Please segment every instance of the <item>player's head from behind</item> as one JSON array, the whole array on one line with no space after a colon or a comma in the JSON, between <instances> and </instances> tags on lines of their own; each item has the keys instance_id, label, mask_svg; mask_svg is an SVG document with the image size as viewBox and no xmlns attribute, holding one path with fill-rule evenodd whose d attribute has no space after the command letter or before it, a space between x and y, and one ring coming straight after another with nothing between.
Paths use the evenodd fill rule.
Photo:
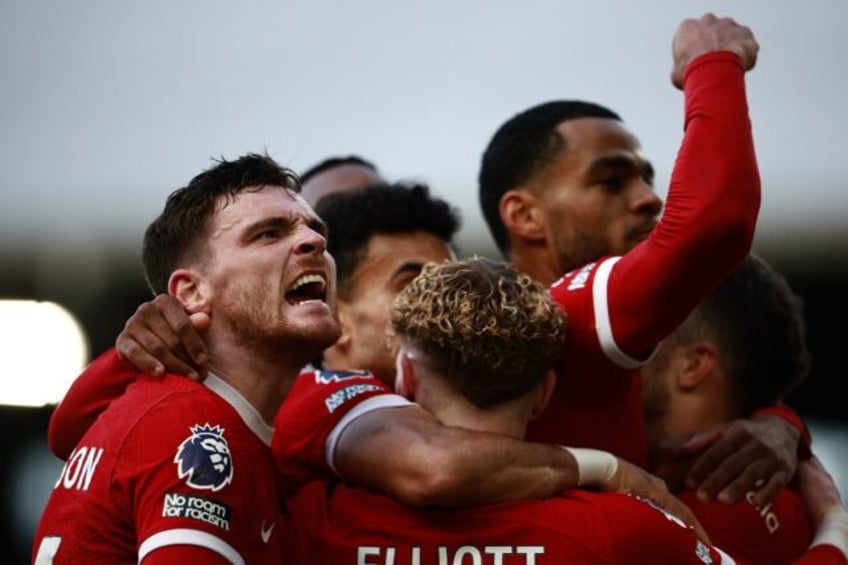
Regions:
<instances>
[{"instance_id":1,"label":"player's head from behind","mask_svg":"<svg viewBox=\"0 0 848 565\"><path fill-rule=\"evenodd\" d=\"M595 103L575 100L549 102L532 107L510 118L494 134L482 156L478 179L481 210L496 244L506 258L546 284L571 269L609 254L621 255L648 236L662 203L652 190L653 170L643 155L638 140L624 125L616 113Z\"/></svg>"},{"instance_id":2,"label":"player's head from behind","mask_svg":"<svg viewBox=\"0 0 848 565\"><path fill-rule=\"evenodd\" d=\"M339 331L333 308L335 293L334 265L326 249L326 226L298 194L299 186L296 175L266 155L248 154L234 160L222 159L169 196L163 211L146 230L142 252L145 274L154 293L167 292L180 301L189 313L207 313L213 326L206 334L210 339L237 336L240 346L273 350L285 344L285 350L317 353L336 339Z\"/></svg>"},{"instance_id":3,"label":"player's head from behind","mask_svg":"<svg viewBox=\"0 0 848 565\"><path fill-rule=\"evenodd\" d=\"M684 435L700 427L716 425L732 419L749 417L753 410L779 402L805 379L809 370L809 355L801 300L792 290L784 277L756 255L749 255L732 274L710 293L676 331L663 342L653 359L643 368L643 378L646 414L652 437Z\"/></svg>"},{"instance_id":4,"label":"player's head from behind","mask_svg":"<svg viewBox=\"0 0 848 565\"><path fill-rule=\"evenodd\" d=\"M509 433L523 436L524 426L542 410L552 390L555 379L553 369L565 347L566 315L551 299L545 287L508 264L481 258L471 258L453 262L431 263L398 295L392 312L389 334L398 347L399 388L444 420L457 417L457 413L508 413L511 425L519 425L520 429L508 428Z\"/></svg>"},{"instance_id":5,"label":"player's head from behind","mask_svg":"<svg viewBox=\"0 0 848 565\"><path fill-rule=\"evenodd\" d=\"M367 369L387 383L393 383L395 372L394 356L386 344L385 333L391 307L396 295L413 279L427 262L441 262L453 258L452 239L460 227L459 212L443 200L432 196L427 185L410 183L368 186L360 191L328 195L318 203L316 211L327 224L329 231L328 249L336 260L338 287L338 311L343 330L341 338L324 352L321 364L328 369Z\"/></svg>"},{"instance_id":6,"label":"player's head from behind","mask_svg":"<svg viewBox=\"0 0 848 565\"><path fill-rule=\"evenodd\" d=\"M357 155L346 155L329 157L303 171L300 177L302 187L302 195L309 204L314 207L320 199L327 195L338 192L356 191L370 185L387 183L374 163Z\"/></svg>"}]
</instances>

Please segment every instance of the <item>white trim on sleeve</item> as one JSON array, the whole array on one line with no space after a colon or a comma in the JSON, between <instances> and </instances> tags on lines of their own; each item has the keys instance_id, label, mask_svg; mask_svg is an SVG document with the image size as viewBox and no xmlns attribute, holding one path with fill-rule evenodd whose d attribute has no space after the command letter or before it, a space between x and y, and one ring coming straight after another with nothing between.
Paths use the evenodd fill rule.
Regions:
<instances>
[{"instance_id":1,"label":"white trim on sleeve","mask_svg":"<svg viewBox=\"0 0 848 565\"><path fill-rule=\"evenodd\" d=\"M595 316L595 329L601 347L606 356L617 365L626 369L635 369L640 367L646 362L631 357L619 348L613 336L609 314L608 291L609 276L613 267L621 257L613 257L606 260L599 265L594 276L592 287L592 297Z\"/></svg>"},{"instance_id":2,"label":"white trim on sleeve","mask_svg":"<svg viewBox=\"0 0 848 565\"><path fill-rule=\"evenodd\" d=\"M340 436L347 426L357 418L376 409L402 407L414 404L404 397L396 394L388 394L388 393L371 397L359 403L340 419L328 436L325 445L325 455L327 463L334 473L339 475L334 463L335 449Z\"/></svg>"},{"instance_id":3,"label":"white trim on sleeve","mask_svg":"<svg viewBox=\"0 0 848 565\"><path fill-rule=\"evenodd\" d=\"M221 555L235 565L244 565L245 561L236 549L218 537L203 531L186 528L179 528L157 532L143 541L139 548L138 563L141 564L146 556L154 550L173 545L192 545L207 548Z\"/></svg>"}]
</instances>

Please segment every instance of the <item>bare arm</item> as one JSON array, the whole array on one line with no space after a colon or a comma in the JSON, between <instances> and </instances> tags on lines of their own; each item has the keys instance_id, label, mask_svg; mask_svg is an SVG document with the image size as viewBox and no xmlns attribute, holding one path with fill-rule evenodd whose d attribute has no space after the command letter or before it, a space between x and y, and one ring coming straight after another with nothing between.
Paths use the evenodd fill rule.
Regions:
<instances>
[{"instance_id":1,"label":"bare arm","mask_svg":"<svg viewBox=\"0 0 848 565\"><path fill-rule=\"evenodd\" d=\"M561 490L577 486L579 477L576 461L568 452L555 446L527 443L501 435L476 432L461 428L445 426L423 408L415 406L372 411L354 420L341 435L335 451L335 466L341 476L355 483L386 492L407 504L456 506L549 496Z\"/></svg>"},{"instance_id":2,"label":"bare arm","mask_svg":"<svg viewBox=\"0 0 848 565\"><path fill-rule=\"evenodd\" d=\"M796 563L816 563L820 565L827 563L848 563L848 512L834 481L817 457L813 457L800 463L798 471L799 489L804 500L813 523L816 527L816 534L808 552L808 559L798 559ZM809 554L813 554L816 559L810 559Z\"/></svg>"},{"instance_id":3,"label":"bare arm","mask_svg":"<svg viewBox=\"0 0 848 565\"><path fill-rule=\"evenodd\" d=\"M670 493L663 481L636 466L608 455L615 463L605 472L586 472L586 464L579 464L573 453L558 446L526 442L499 434L476 432L461 428L445 426L420 406L413 406L375 410L357 418L344 429L336 446L334 462L339 475L350 482L389 494L405 503L417 506L430 505L461 506L549 496L565 489L586 486L602 491L635 494L648 499L680 517L706 539L703 529L689 509Z\"/></svg>"}]
</instances>

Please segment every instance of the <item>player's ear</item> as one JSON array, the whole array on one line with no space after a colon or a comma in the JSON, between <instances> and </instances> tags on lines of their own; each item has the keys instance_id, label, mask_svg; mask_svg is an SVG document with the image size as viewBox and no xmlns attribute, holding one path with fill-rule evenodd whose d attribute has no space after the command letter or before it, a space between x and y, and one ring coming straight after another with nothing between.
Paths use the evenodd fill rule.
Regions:
<instances>
[{"instance_id":1,"label":"player's ear","mask_svg":"<svg viewBox=\"0 0 848 565\"><path fill-rule=\"evenodd\" d=\"M677 385L681 390L688 391L693 390L712 376L717 367L717 348L711 341L699 341L682 347L680 369L676 374Z\"/></svg>"},{"instance_id":2,"label":"player's ear","mask_svg":"<svg viewBox=\"0 0 848 565\"><path fill-rule=\"evenodd\" d=\"M324 349L322 356L323 366L339 369L349 368L353 365L348 361L351 353L353 337L350 331L351 315L350 304L340 300L336 304L336 311L340 323L341 331L340 336L336 342Z\"/></svg>"},{"instance_id":3,"label":"player's ear","mask_svg":"<svg viewBox=\"0 0 848 565\"><path fill-rule=\"evenodd\" d=\"M202 312L209 313L210 307L210 302L212 297L210 288L205 283L203 278L200 273L193 269L176 269L169 278L168 285L168 293L176 298L182 305L189 314Z\"/></svg>"},{"instance_id":4,"label":"player's ear","mask_svg":"<svg viewBox=\"0 0 848 565\"><path fill-rule=\"evenodd\" d=\"M341 332L339 339L335 342L334 347L338 347L342 350L347 351L350 347L353 338L350 329L352 326L352 313L350 304L348 302L341 300L337 300L337 311L339 322L340 322Z\"/></svg>"},{"instance_id":5,"label":"player's ear","mask_svg":"<svg viewBox=\"0 0 848 565\"><path fill-rule=\"evenodd\" d=\"M555 388L557 379L555 371L549 368L541 384L539 394L535 403L532 408L531 415L531 419L534 420L539 417L548 405Z\"/></svg>"},{"instance_id":6,"label":"player's ear","mask_svg":"<svg viewBox=\"0 0 848 565\"><path fill-rule=\"evenodd\" d=\"M539 198L532 192L524 188L518 188L506 192L500 200L499 209L501 218L508 232L518 238L534 241L544 240L546 235L546 218L540 205Z\"/></svg>"},{"instance_id":7,"label":"player's ear","mask_svg":"<svg viewBox=\"0 0 848 565\"><path fill-rule=\"evenodd\" d=\"M414 399L417 385L417 378L415 366L410 355L401 347L398 351L396 359L396 369L395 392L400 395L410 399Z\"/></svg>"}]
</instances>

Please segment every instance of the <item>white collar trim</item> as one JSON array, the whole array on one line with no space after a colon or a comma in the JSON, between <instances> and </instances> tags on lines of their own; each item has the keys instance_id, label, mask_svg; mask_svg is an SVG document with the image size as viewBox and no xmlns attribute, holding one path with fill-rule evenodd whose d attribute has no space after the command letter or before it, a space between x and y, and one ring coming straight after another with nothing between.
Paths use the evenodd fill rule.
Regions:
<instances>
[{"instance_id":1,"label":"white collar trim","mask_svg":"<svg viewBox=\"0 0 848 565\"><path fill-rule=\"evenodd\" d=\"M262 442L269 446L271 445L271 439L274 431L273 427L267 424L256 409L234 388L219 377L210 373L204 381L204 385L224 399L229 404L234 408L245 423L259 438Z\"/></svg>"}]
</instances>

